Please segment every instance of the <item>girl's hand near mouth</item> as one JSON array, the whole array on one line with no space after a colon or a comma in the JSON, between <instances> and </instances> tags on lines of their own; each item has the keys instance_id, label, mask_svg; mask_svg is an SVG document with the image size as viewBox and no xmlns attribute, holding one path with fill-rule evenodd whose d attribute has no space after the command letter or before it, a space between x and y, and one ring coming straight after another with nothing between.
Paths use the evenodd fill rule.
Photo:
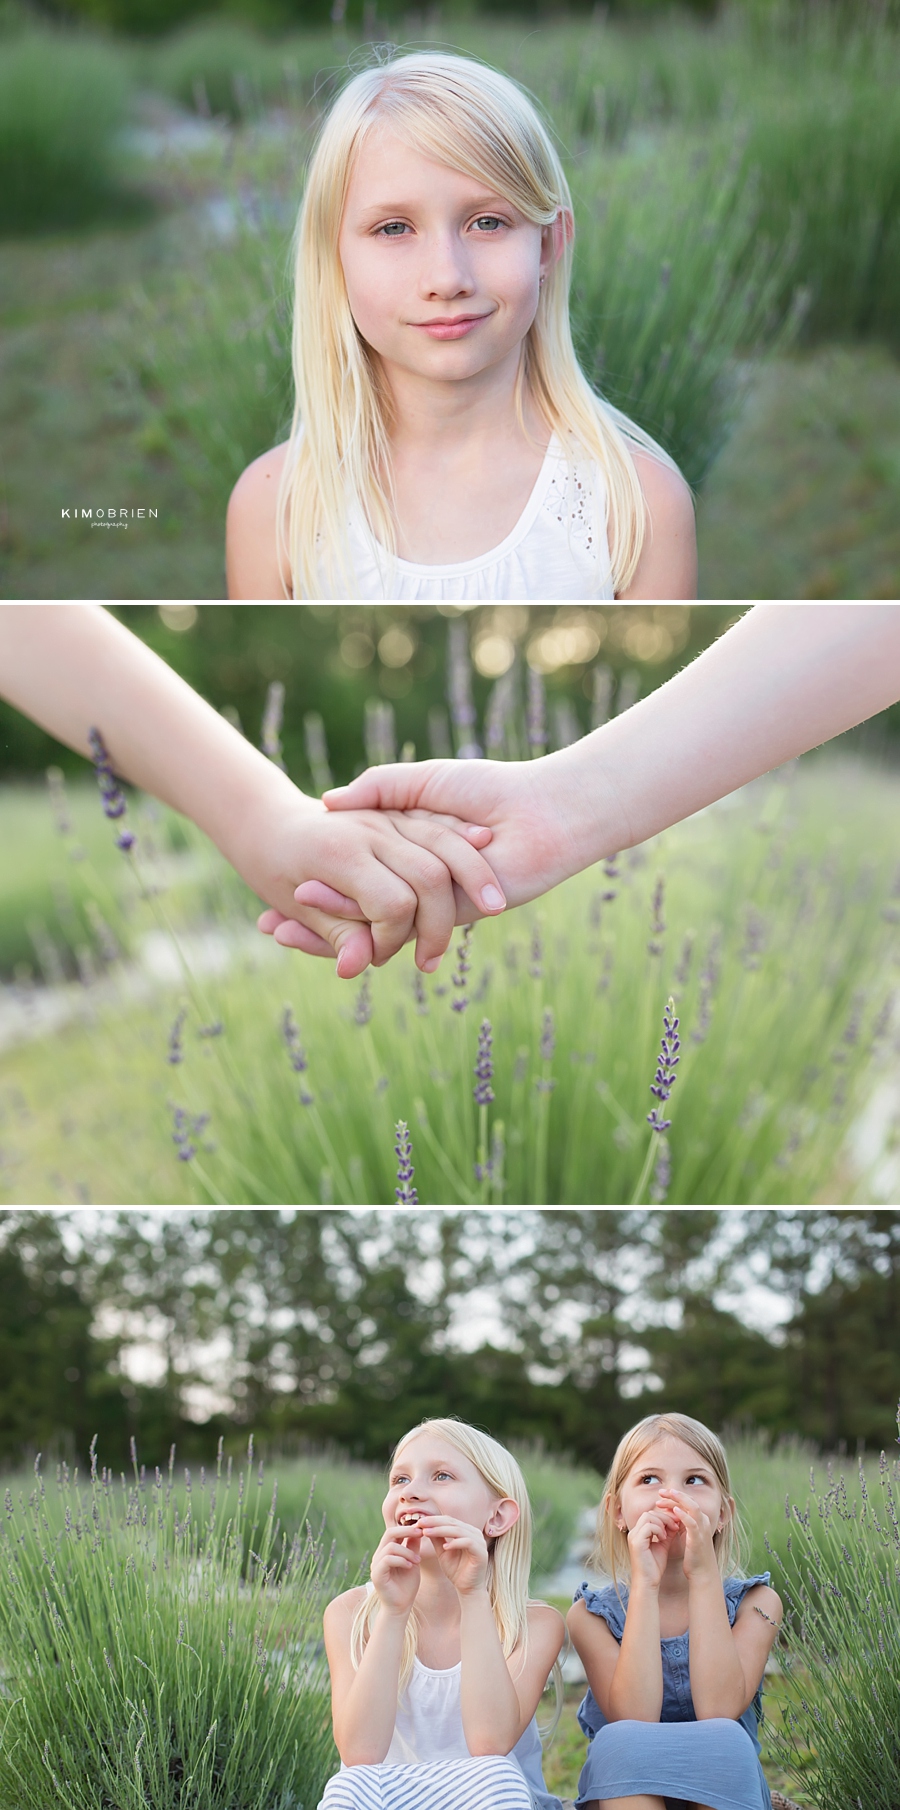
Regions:
<instances>
[{"instance_id":1,"label":"girl's hand near mouth","mask_svg":"<svg viewBox=\"0 0 900 1810\"><path fill-rule=\"evenodd\" d=\"M468 1595L484 1588L487 1578L489 1555L484 1534L476 1527L448 1516L423 1515L420 1519L417 1531L430 1540L442 1571L460 1595Z\"/></svg>"},{"instance_id":2,"label":"girl's hand near mouth","mask_svg":"<svg viewBox=\"0 0 900 1810\"><path fill-rule=\"evenodd\" d=\"M371 1580L382 1609L389 1615L404 1616L411 1610L419 1587L420 1575L421 1544L418 1527L391 1525L386 1530L374 1553L370 1569Z\"/></svg>"}]
</instances>

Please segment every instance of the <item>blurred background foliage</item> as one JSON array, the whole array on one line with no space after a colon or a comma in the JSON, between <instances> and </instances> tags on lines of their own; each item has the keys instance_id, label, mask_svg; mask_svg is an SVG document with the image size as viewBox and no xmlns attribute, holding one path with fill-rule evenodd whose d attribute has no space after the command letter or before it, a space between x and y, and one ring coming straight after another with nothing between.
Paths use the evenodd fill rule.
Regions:
<instances>
[{"instance_id":1,"label":"blurred background foliage","mask_svg":"<svg viewBox=\"0 0 900 1810\"><path fill-rule=\"evenodd\" d=\"M184 1458L211 1452L219 1435L235 1450L249 1431L283 1454L330 1446L358 1460L383 1460L393 1440L424 1415L450 1412L489 1428L497 1437L604 1468L623 1430L664 1403L719 1427L757 1431L762 1439L799 1434L832 1451L886 1445L900 1383L900 1212L892 1210L655 1211L353 1212L266 1210L66 1213L7 1209L0 1221L0 1460L12 1466L36 1448L83 1457L94 1432L114 1471L125 1462L131 1436L148 1464L163 1461L173 1440Z\"/></svg>"},{"instance_id":2,"label":"blurred background foliage","mask_svg":"<svg viewBox=\"0 0 900 1810\"><path fill-rule=\"evenodd\" d=\"M900 590L900 452L881 398L894 396L900 312L900 10L894 0L695 0L676 9L655 0L613 0L606 6L453 3L414 12L381 0L8 0L0 8L0 233L12 241L0 250L0 369L8 365L8 400L0 420L9 447L0 502L0 585L7 596L221 597L223 506L240 469L284 434L289 412L290 235L307 155L322 113L342 76L384 44L454 46L506 69L536 94L556 129L575 194L579 228L572 310L584 366L608 396L664 441L701 494L700 531L706 596L896 596ZM159 516L113 536L60 516L88 487L123 506L158 505ZM804 418L808 370L821 371L828 402L815 423ZM738 424L741 449L735 470L720 458ZM763 398L764 418L756 428L752 400Z\"/></svg>"}]
</instances>

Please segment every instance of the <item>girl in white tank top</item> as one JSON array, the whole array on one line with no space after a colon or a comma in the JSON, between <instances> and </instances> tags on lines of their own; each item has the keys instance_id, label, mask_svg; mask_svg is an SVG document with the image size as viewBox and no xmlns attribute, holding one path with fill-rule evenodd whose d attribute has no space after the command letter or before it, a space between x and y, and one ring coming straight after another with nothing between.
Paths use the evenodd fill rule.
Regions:
<instances>
[{"instance_id":1,"label":"girl in white tank top","mask_svg":"<svg viewBox=\"0 0 900 1810\"><path fill-rule=\"evenodd\" d=\"M325 1613L325 1640L331 1674L335 1740L343 1765L326 1787L320 1810L521 1810L561 1810L544 1785L535 1712L564 1637L562 1618L549 1605L530 1602L526 1595L530 1556L530 1510L522 1473L505 1449L486 1435L455 1421L434 1419L413 1430L398 1445L383 1510L386 1531L373 1557L370 1583L334 1599Z\"/></svg>"},{"instance_id":2,"label":"girl in white tank top","mask_svg":"<svg viewBox=\"0 0 900 1810\"><path fill-rule=\"evenodd\" d=\"M228 523L229 596L251 598L568 600L694 596L694 539L691 495L666 452L591 388L577 361L568 317L574 219L571 198L555 145L529 97L505 75L461 56L417 52L354 74L331 108L310 164L297 230L293 355L296 401L290 440L250 465L233 492Z\"/></svg>"}]
</instances>

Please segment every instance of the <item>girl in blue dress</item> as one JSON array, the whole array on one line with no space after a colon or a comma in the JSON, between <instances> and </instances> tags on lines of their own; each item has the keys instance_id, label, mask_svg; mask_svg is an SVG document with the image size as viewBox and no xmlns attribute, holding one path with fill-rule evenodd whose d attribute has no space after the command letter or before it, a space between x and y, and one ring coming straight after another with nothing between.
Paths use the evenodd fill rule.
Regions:
<instances>
[{"instance_id":1,"label":"girl in blue dress","mask_svg":"<svg viewBox=\"0 0 900 1810\"><path fill-rule=\"evenodd\" d=\"M623 1438L613 1460L598 1519L598 1538L591 1562L614 1579L606 1588L581 1585L568 1618L569 1632L584 1665L589 1687L579 1711L579 1722L590 1742L579 1784L578 1810L735 1810L770 1810L771 1798L758 1755L762 1676L781 1621L781 1603L766 1573L746 1578L738 1574L738 1526L725 1453L718 1439L700 1423L682 1414L649 1415Z\"/></svg>"}]
</instances>

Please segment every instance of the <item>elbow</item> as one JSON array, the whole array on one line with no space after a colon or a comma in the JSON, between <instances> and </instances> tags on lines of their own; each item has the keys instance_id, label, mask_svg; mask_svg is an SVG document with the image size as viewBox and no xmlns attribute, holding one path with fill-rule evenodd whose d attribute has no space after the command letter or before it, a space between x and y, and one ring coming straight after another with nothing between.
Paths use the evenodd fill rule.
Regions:
<instances>
[{"instance_id":1,"label":"elbow","mask_svg":"<svg viewBox=\"0 0 900 1810\"><path fill-rule=\"evenodd\" d=\"M748 1706L736 1697L718 1702L713 1702L699 1706L695 1702L694 1707L697 1722L712 1719L734 1720L738 1721Z\"/></svg>"},{"instance_id":2,"label":"elbow","mask_svg":"<svg viewBox=\"0 0 900 1810\"><path fill-rule=\"evenodd\" d=\"M343 1744L336 1739L336 1744L342 1764L346 1767L381 1764L385 1759L387 1751L387 1744L363 1743L348 1742Z\"/></svg>"}]
</instances>

